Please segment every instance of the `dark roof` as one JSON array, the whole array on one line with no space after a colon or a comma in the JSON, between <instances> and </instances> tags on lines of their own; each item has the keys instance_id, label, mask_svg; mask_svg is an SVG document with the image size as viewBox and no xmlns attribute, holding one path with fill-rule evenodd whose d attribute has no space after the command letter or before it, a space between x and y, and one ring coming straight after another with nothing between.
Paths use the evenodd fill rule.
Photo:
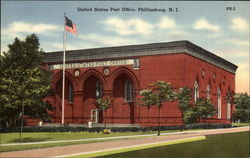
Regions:
<instances>
[{"instance_id":1,"label":"dark roof","mask_svg":"<svg viewBox=\"0 0 250 158\"><path fill-rule=\"evenodd\" d=\"M155 43L135 45L120 46L114 47L108 47L88 49L74 50L66 50L66 61L68 62L88 60L108 59L126 57L134 57L152 55L164 54L183 53L183 52L191 55L206 61L212 64L229 71L235 74L237 66L222 58L196 45L188 41L172 41L174 42ZM44 63L58 63L62 62L63 56L63 51L58 51L54 52L47 52L44 59Z\"/></svg>"}]
</instances>

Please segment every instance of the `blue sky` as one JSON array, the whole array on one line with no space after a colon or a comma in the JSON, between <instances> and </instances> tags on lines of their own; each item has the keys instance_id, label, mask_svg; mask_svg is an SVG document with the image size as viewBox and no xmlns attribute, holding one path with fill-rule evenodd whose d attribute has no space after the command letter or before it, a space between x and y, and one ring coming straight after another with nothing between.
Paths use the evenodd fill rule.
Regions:
<instances>
[{"instance_id":1,"label":"blue sky","mask_svg":"<svg viewBox=\"0 0 250 158\"><path fill-rule=\"evenodd\" d=\"M67 35L67 49L78 49L102 47L125 45L175 41L178 40L188 40L214 53L239 66L236 78L236 92L249 92L249 26L250 16L249 18L250 2L241 1L231 2L222 1L212 2L171 1L167 2L161 1L156 2L150 1L141 2L121 1L111 1L107 2L89 1L90 2L78 1L71 2L67 1L26 1L1 1L1 52L7 50L7 45L13 42L15 37L22 39L32 33L36 33L39 37L41 46L46 52L63 50L63 40L64 12L77 25L79 36L76 37L70 34ZM139 12L138 8L166 9L166 12ZM83 8L92 8L92 11L78 11L78 7ZM104 8L109 11L94 11L94 8ZM135 11L122 11L122 8L126 8L135 9ZM178 9L178 12L168 12L169 8ZM114 12L109 8L119 8L119 11ZM233 10L228 10L230 6Z\"/></svg>"}]
</instances>

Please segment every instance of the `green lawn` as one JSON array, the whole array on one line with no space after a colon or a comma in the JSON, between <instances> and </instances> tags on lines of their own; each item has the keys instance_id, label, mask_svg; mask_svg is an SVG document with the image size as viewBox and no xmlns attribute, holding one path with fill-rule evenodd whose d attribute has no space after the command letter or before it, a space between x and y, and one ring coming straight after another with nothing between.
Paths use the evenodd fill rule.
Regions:
<instances>
[{"instance_id":1,"label":"green lawn","mask_svg":"<svg viewBox=\"0 0 250 158\"><path fill-rule=\"evenodd\" d=\"M250 123L234 123L231 125L235 126L239 126L237 127L244 126L250 126Z\"/></svg>"},{"instance_id":2,"label":"green lawn","mask_svg":"<svg viewBox=\"0 0 250 158\"><path fill-rule=\"evenodd\" d=\"M249 153L250 148L249 147L249 132L241 132L237 133L224 134L216 135L212 135L206 136L206 139L197 141L177 144L154 147L143 149L139 149L133 148L120 150L116 151L106 152L95 154L81 155L75 156L78 158L91 157L114 158L132 158L136 157L151 158L153 157L158 158L246 158L250 156Z\"/></svg>"},{"instance_id":3,"label":"green lawn","mask_svg":"<svg viewBox=\"0 0 250 158\"><path fill-rule=\"evenodd\" d=\"M139 135L149 134L158 133L156 132L132 132L116 133L106 134L90 132L23 132L22 135L22 142L39 142L48 141L67 140L81 139L96 138L111 137L120 136ZM19 143L19 133L0 133L0 138L1 136L0 142L1 144L14 143ZM175 132L180 131L178 130L171 130L167 131L162 131L162 133Z\"/></svg>"},{"instance_id":4,"label":"green lawn","mask_svg":"<svg viewBox=\"0 0 250 158\"><path fill-rule=\"evenodd\" d=\"M21 141L24 142L37 142L48 141L67 140L80 139L95 138L108 137L121 136L132 135L143 134L141 133L119 133L103 134L99 133L83 132L24 132L22 135L23 140ZM1 144L14 143L18 143L19 141L19 133L1 133Z\"/></svg>"}]
</instances>

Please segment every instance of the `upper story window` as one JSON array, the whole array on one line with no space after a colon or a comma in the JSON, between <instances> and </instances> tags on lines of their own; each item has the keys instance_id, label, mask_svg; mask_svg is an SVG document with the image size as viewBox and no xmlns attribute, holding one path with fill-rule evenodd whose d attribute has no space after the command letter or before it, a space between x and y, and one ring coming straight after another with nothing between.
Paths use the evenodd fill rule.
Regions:
<instances>
[{"instance_id":1,"label":"upper story window","mask_svg":"<svg viewBox=\"0 0 250 158\"><path fill-rule=\"evenodd\" d=\"M71 105L73 102L74 95L73 88L73 87L71 83L69 83L69 91L68 100Z\"/></svg>"},{"instance_id":2,"label":"upper story window","mask_svg":"<svg viewBox=\"0 0 250 158\"><path fill-rule=\"evenodd\" d=\"M195 81L194 86L194 100L195 104L196 102L199 97L199 86L197 81Z\"/></svg>"},{"instance_id":3,"label":"upper story window","mask_svg":"<svg viewBox=\"0 0 250 158\"><path fill-rule=\"evenodd\" d=\"M210 85L208 83L207 87L206 94L207 99L210 99Z\"/></svg>"},{"instance_id":4,"label":"upper story window","mask_svg":"<svg viewBox=\"0 0 250 158\"><path fill-rule=\"evenodd\" d=\"M215 82L216 78L216 73L213 73L213 82Z\"/></svg>"},{"instance_id":5,"label":"upper story window","mask_svg":"<svg viewBox=\"0 0 250 158\"><path fill-rule=\"evenodd\" d=\"M102 85L98 80L96 83L96 98L102 98Z\"/></svg>"},{"instance_id":6,"label":"upper story window","mask_svg":"<svg viewBox=\"0 0 250 158\"><path fill-rule=\"evenodd\" d=\"M218 88L217 93L217 101L218 115L219 120L221 117L221 93L220 88Z\"/></svg>"},{"instance_id":7,"label":"upper story window","mask_svg":"<svg viewBox=\"0 0 250 158\"><path fill-rule=\"evenodd\" d=\"M205 77L205 69L203 68L201 72L201 75L204 80Z\"/></svg>"},{"instance_id":8,"label":"upper story window","mask_svg":"<svg viewBox=\"0 0 250 158\"><path fill-rule=\"evenodd\" d=\"M126 80L125 85L125 100L126 102L133 101L133 84L130 82L132 81Z\"/></svg>"}]
</instances>

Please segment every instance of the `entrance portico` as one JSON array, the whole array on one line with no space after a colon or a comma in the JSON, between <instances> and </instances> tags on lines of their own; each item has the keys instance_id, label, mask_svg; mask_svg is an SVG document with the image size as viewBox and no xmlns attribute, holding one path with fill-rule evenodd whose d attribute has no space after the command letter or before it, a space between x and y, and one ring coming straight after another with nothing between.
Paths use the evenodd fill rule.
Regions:
<instances>
[{"instance_id":1,"label":"entrance portico","mask_svg":"<svg viewBox=\"0 0 250 158\"><path fill-rule=\"evenodd\" d=\"M136 91L138 88L138 81L135 74L125 67L121 67L117 68L109 68L111 72L102 75L99 68L93 68L84 70L66 69L67 74L73 72L73 76L75 73L75 71L81 71L78 73L83 74L78 76L72 77L72 75L66 75L65 86L65 123L88 123L89 121L93 121L93 118L97 118L96 123L100 123L104 121L108 123L117 123L134 124L134 98L136 98ZM54 97L52 105L55 105L55 111L53 112L52 123L57 123L61 118L61 93L62 79L60 79L62 73L60 69L53 71L57 71L53 77L54 84L53 88L55 93ZM104 97L108 97L112 99L112 104L107 110L105 114L100 110L99 111L96 105L96 99ZM105 69L101 69L103 71Z\"/></svg>"}]
</instances>

